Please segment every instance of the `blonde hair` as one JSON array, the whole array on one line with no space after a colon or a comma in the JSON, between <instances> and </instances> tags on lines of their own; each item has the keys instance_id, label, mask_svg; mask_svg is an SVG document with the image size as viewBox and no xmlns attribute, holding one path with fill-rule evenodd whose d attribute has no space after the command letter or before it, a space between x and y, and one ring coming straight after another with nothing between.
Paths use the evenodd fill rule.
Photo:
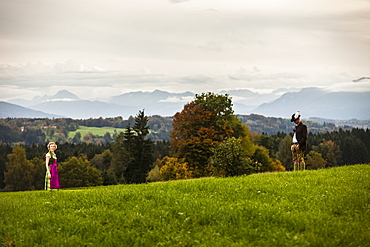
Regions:
<instances>
[{"instance_id":1,"label":"blonde hair","mask_svg":"<svg viewBox=\"0 0 370 247\"><path fill-rule=\"evenodd\" d=\"M53 142L49 142L47 146L48 150L50 150L50 146L52 145L56 145L55 146L57 150L57 144Z\"/></svg>"}]
</instances>

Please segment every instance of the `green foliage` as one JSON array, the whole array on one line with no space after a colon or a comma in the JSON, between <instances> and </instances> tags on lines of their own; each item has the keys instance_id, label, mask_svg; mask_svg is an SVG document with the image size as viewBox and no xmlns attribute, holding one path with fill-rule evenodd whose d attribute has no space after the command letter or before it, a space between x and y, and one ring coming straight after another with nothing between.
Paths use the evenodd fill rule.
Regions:
<instances>
[{"instance_id":1,"label":"green foliage","mask_svg":"<svg viewBox=\"0 0 370 247\"><path fill-rule=\"evenodd\" d=\"M145 116L144 111L139 111L138 115L135 117L134 128L129 127L132 125L127 125L125 132L122 132L117 135L115 142L113 145L113 156L110 169L116 174L117 180L121 183L145 183L147 175L153 162L152 150L151 149L153 144L151 140L146 138L149 132L149 128L147 124L149 120L147 116Z\"/></svg>"},{"instance_id":2,"label":"green foliage","mask_svg":"<svg viewBox=\"0 0 370 247\"><path fill-rule=\"evenodd\" d=\"M367 246L370 241L370 213L369 209L370 187L370 165L359 165L311 171L264 174L226 178L212 178L133 185L125 185L98 187L86 189L61 190L53 193L43 191L0 193L0 244L7 246L170 246L287 246Z\"/></svg>"},{"instance_id":3,"label":"green foliage","mask_svg":"<svg viewBox=\"0 0 370 247\"><path fill-rule=\"evenodd\" d=\"M252 157L253 160L260 164L257 171L255 172L269 172L274 171L272 165L273 160L270 158L268 150L265 147L261 146L257 146L255 150L255 152Z\"/></svg>"},{"instance_id":4,"label":"green foliage","mask_svg":"<svg viewBox=\"0 0 370 247\"><path fill-rule=\"evenodd\" d=\"M330 140L323 143L320 143L317 147L315 146L312 147L312 150L317 152L321 154L324 160L327 162L326 167L333 167L337 166L340 161L342 157L342 153L339 146L334 143L334 142Z\"/></svg>"},{"instance_id":5,"label":"green foliage","mask_svg":"<svg viewBox=\"0 0 370 247\"><path fill-rule=\"evenodd\" d=\"M6 144L4 144L0 143L0 191L5 187L4 174L6 170L6 162L8 161L7 156L9 154L12 152L12 148L10 145Z\"/></svg>"},{"instance_id":6,"label":"green foliage","mask_svg":"<svg viewBox=\"0 0 370 247\"><path fill-rule=\"evenodd\" d=\"M285 135L285 136L279 144L277 155L277 158L287 170L292 170L293 168L292 153L290 148L291 146L292 141L292 137L289 135Z\"/></svg>"},{"instance_id":7,"label":"green foliage","mask_svg":"<svg viewBox=\"0 0 370 247\"><path fill-rule=\"evenodd\" d=\"M325 168L327 162L322 156L322 154L314 151L310 151L306 158L305 164L306 162L306 168L310 170L316 169Z\"/></svg>"},{"instance_id":8,"label":"green foliage","mask_svg":"<svg viewBox=\"0 0 370 247\"><path fill-rule=\"evenodd\" d=\"M105 171L109 169L111 161L113 157L113 153L109 150L111 149L107 149L102 152L104 153L99 154L95 154L94 158L90 161L92 166L98 169L98 170Z\"/></svg>"},{"instance_id":9,"label":"green foliage","mask_svg":"<svg viewBox=\"0 0 370 247\"><path fill-rule=\"evenodd\" d=\"M13 153L8 155L8 160L9 160L6 164L6 171L4 175L4 180L6 185L5 190L8 191L34 190L35 188L34 184L35 178L35 169L33 163L32 163L26 159L26 152L21 146L17 146L13 149Z\"/></svg>"},{"instance_id":10,"label":"green foliage","mask_svg":"<svg viewBox=\"0 0 370 247\"><path fill-rule=\"evenodd\" d=\"M112 152L113 154L109 170L115 174L118 182L123 183L125 183L126 180L124 175L126 171L129 164L133 162L133 158L130 153L125 146L125 141L124 134L125 133L121 132L117 135L115 143L112 146Z\"/></svg>"},{"instance_id":11,"label":"green foliage","mask_svg":"<svg viewBox=\"0 0 370 247\"><path fill-rule=\"evenodd\" d=\"M92 167L89 161L82 157L76 158L78 157L70 157L67 161L62 163L59 167L59 174L61 186L64 188L75 187L85 187L102 185L103 179L100 171L96 168Z\"/></svg>"},{"instance_id":12,"label":"green foliage","mask_svg":"<svg viewBox=\"0 0 370 247\"><path fill-rule=\"evenodd\" d=\"M30 161L34 169L34 174L33 185L35 190L40 190L44 189L45 177L46 171L46 167L45 160L36 157L31 160Z\"/></svg>"},{"instance_id":13,"label":"green foliage","mask_svg":"<svg viewBox=\"0 0 370 247\"><path fill-rule=\"evenodd\" d=\"M133 129L133 134L129 134L132 132L130 130L126 131L125 140L126 138L126 146L130 153L133 160L129 164L125 173L126 183L142 183L146 182L146 178L151 166L153 162L152 149L152 140L145 138L149 134L149 130L148 123L149 119L146 115L145 117L144 110L139 112L135 118L135 121Z\"/></svg>"},{"instance_id":14,"label":"green foliage","mask_svg":"<svg viewBox=\"0 0 370 247\"><path fill-rule=\"evenodd\" d=\"M242 145L242 140L239 138L231 137L213 149L212 148L213 154L209 159L209 168L214 176L223 176L223 177L240 175L249 174L253 172L253 162L248 154Z\"/></svg>"}]
</instances>

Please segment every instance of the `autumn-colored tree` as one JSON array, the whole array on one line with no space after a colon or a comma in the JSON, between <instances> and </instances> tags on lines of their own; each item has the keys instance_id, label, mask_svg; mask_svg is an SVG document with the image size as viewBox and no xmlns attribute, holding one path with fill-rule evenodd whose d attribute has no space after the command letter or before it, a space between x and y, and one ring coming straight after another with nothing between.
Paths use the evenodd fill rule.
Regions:
<instances>
[{"instance_id":1,"label":"autumn-colored tree","mask_svg":"<svg viewBox=\"0 0 370 247\"><path fill-rule=\"evenodd\" d=\"M153 169L150 170L147 177L146 176L146 181L149 182L156 182L161 180L162 178L160 174L160 169L158 165L156 164L155 164ZM157 163L157 162L158 161L154 162Z\"/></svg>"},{"instance_id":2,"label":"autumn-colored tree","mask_svg":"<svg viewBox=\"0 0 370 247\"><path fill-rule=\"evenodd\" d=\"M279 172L286 171L286 169L279 160L274 160L271 164L272 171Z\"/></svg>"},{"instance_id":3,"label":"autumn-colored tree","mask_svg":"<svg viewBox=\"0 0 370 247\"><path fill-rule=\"evenodd\" d=\"M170 135L171 139L170 143L171 155L177 158L184 158L195 177L209 176L211 171L207 167L208 160L212 154L212 148L216 147L226 139L233 136L237 138L245 136L245 129L242 124L233 113L231 100L228 95L217 95L213 93L204 93L195 96L195 100L185 105L183 110L179 113L175 114L173 122L173 128Z\"/></svg>"},{"instance_id":4,"label":"autumn-colored tree","mask_svg":"<svg viewBox=\"0 0 370 247\"><path fill-rule=\"evenodd\" d=\"M165 164L160 168L160 173L162 180L166 181L170 180L174 180L185 179L193 178L192 173L188 168L188 166L187 161L186 163L184 158L180 159L172 157L167 157L167 156L163 158L161 162Z\"/></svg>"}]
</instances>

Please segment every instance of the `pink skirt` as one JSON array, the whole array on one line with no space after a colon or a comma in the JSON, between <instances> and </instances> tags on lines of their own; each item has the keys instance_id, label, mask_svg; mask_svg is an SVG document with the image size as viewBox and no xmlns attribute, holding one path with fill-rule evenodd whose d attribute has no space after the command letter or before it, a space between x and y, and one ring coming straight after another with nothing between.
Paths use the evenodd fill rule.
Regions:
<instances>
[{"instance_id":1,"label":"pink skirt","mask_svg":"<svg viewBox=\"0 0 370 247\"><path fill-rule=\"evenodd\" d=\"M54 164L50 164L49 167L51 175L51 179L50 180L47 175L46 173L45 182L45 190L61 189L60 184L58 169L57 162L55 159Z\"/></svg>"}]
</instances>

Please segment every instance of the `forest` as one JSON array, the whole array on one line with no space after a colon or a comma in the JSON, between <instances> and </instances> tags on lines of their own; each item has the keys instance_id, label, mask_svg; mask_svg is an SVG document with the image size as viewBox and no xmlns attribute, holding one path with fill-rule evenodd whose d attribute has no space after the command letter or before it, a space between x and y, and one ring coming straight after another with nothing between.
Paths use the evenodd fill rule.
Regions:
<instances>
[{"instance_id":1,"label":"forest","mask_svg":"<svg viewBox=\"0 0 370 247\"><path fill-rule=\"evenodd\" d=\"M262 172L292 171L292 163L290 149L293 126L289 119L275 118L267 118L259 115L237 116L233 114L232 103L228 95L208 94L196 95L195 100L184 106L183 110L170 119L159 116L145 116L144 110L139 112L137 116L124 120L120 117L79 120L73 119L0 119L0 190L5 191L36 190L44 189L46 143L54 140L58 145L57 154L60 171L61 183L63 187L79 187L103 185L141 183L180 179L187 179L212 176L221 177L244 175ZM370 162L370 130L345 126L338 127L331 123L321 123L305 120L309 130L308 145L305 158L307 169L319 169L338 166L366 163ZM81 136L70 136L70 132L78 130L80 126L95 127L109 127L121 129L112 135L108 132L102 136L95 136L91 133Z\"/></svg>"}]
</instances>

